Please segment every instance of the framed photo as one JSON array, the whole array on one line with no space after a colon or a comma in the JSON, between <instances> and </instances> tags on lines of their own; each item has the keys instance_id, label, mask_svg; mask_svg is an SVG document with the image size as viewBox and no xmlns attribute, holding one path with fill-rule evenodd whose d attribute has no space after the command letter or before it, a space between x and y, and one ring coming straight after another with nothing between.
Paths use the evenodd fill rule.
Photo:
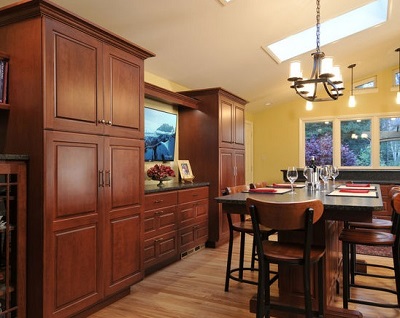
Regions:
<instances>
[{"instance_id":1,"label":"framed photo","mask_svg":"<svg viewBox=\"0 0 400 318\"><path fill-rule=\"evenodd\" d=\"M189 182L193 182L194 177L190 164L188 160L178 160L178 164L181 178L185 183L185 181Z\"/></svg>"}]
</instances>

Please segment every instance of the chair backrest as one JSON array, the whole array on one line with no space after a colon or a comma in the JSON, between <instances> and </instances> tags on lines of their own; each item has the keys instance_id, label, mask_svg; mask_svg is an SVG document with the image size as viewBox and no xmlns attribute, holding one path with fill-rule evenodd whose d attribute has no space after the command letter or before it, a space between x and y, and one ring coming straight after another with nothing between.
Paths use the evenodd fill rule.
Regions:
<instances>
[{"instance_id":1,"label":"chair backrest","mask_svg":"<svg viewBox=\"0 0 400 318\"><path fill-rule=\"evenodd\" d=\"M250 185L250 189L263 188L267 186L268 185L267 182L263 181L264 182L251 183Z\"/></svg>"},{"instance_id":2,"label":"chair backrest","mask_svg":"<svg viewBox=\"0 0 400 318\"><path fill-rule=\"evenodd\" d=\"M392 234L398 235L397 236L397 240L399 240L400 234L400 192L395 192L397 193L393 193L391 201L392 209L393 207L392 224Z\"/></svg>"},{"instance_id":3,"label":"chair backrest","mask_svg":"<svg viewBox=\"0 0 400 318\"><path fill-rule=\"evenodd\" d=\"M227 187L224 192L226 193L224 194L233 194L242 192L250 190L249 189L249 185L236 185L238 186Z\"/></svg>"},{"instance_id":4,"label":"chair backrest","mask_svg":"<svg viewBox=\"0 0 400 318\"><path fill-rule=\"evenodd\" d=\"M256 199L248 198L246 203L249 213L251 208L255 209L255 213L258 223L267 227L277 230L296 230L305 229L307 213L308 210L313 210L312 220L310 220L312 224L316 223L321 217L323 213L323 205L321 201L316 199L307 201L286 203L280 202L281 203L262 201Z\"/></svg>"}]
</instances>

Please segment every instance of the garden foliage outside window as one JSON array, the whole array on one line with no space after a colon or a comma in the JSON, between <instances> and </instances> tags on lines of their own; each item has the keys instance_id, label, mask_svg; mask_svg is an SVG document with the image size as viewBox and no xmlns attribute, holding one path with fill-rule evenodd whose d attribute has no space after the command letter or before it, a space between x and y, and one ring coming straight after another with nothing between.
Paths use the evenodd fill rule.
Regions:
<instances>
[{"instance_id":1,"label":"garden foliage outside window","mask_svg":"<svg viewBox=\"0 0 400 318\"><path fill-rule=\"evenodd\" d=\"M315 157L317 165L335 165L343 167L362 167L371 168L394 167L400 167L400 118L396 117L370 116L372 117L359 119L339 118L325 120L305 121L303 126L304 138L301 142L304 147L304 156L301 161L304 160L305 165L309 165L311 156Z\"/></svg>"}]
</instances>

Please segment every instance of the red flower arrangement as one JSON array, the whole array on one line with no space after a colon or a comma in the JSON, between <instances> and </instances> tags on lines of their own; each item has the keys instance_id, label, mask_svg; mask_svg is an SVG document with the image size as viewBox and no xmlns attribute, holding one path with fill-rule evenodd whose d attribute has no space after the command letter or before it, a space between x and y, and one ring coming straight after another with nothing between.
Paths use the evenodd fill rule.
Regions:
<instances>
[{"instance_id":1,"label":"red flower arrangement","mask_svg":"<svg viewBox=\"0 0 400 318\"><path fill-rule=\"evenodd\" d=\"M170 166L160 165L157 164L147 170L147 176L153 180L164 180L169 177L175 177L175 173L173 169Z\"/></svg>"}]
</instances>

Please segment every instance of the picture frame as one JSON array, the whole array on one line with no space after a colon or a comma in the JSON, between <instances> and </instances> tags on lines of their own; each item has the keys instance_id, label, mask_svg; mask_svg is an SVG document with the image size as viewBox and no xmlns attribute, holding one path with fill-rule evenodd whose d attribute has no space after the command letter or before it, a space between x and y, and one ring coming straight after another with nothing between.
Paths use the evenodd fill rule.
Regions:
<instances>
[{"instance_id":1,"label":"picture frame","mask_svg":"<svg viewBox=\"0 0 400 318\"><path fill-rule=\"evenodd\" d=\"M178 160L178 164L181 180L184 182L193 182L194 177L190 164L189 160Z\"/></svg>"}]
</instances>

